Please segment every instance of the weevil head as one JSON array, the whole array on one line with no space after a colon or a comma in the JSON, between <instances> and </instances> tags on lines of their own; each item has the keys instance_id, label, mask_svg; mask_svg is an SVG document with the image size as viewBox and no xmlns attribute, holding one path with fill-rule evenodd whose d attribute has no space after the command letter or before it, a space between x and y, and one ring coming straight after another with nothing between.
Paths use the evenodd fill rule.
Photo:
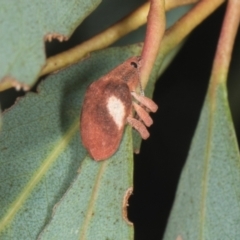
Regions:
<instances>
[{"instance_id":1,"label":"weevil head","mask_svg":"<svg viewBox=\"0 0 240 240\"><path fill-rule=\"evenodd\" d=\"M131 91L135 91L135 90L139 84L139 72L141 64L141 62L140 57L131 57L122 64L116 69L114 70L117 70L116 74L119 76L121 76L122 81L126 82L130 90Z\"/></svg>"},{"instance_id":2,"label":"weevil head","mask_svg":"<svg viewBox=\"0 0 240 240\"><path fill-rule=\"evenodd\" d=\"M139 57L134 57L130 60L132 60L130 63L136 70L134 77L135 78L130 78L127 82L127 84L131 92L138 92L142 95L144 95L144 93L141 82L140 78L140 74L139 74L141 66L141 58Z\"/></svg>"}]
</instances>

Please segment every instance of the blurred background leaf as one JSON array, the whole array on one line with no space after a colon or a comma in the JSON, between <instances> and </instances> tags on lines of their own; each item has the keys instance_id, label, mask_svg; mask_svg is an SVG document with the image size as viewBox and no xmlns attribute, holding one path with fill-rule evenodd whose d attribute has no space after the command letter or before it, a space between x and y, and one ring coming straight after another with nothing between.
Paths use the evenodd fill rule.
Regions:
<instances>
[{"instance_id":1,"label":"blurred background leaf","mask_svg":"<svg viewBox=\"0 0 240 240\"><path fill-rule=\"evenodd\" d=\"M240 192L239 184L240 180L240 162L239 151L236 138L228 103L226 86L222 84L217 87L216 91L216 95L210 94L210 90L205 100L198 125L193 139L187 161L182 172L174 205L171 214L165 236L164 240L175 239L180 236L184 239L240 239L240 233L239 225L240 221L240 210L239 206Z\"/></svg>"},{"instance_id":2,"label":"blurred background leaf","mask_svg":"<svg viewBox=\"0 0 240 240\"><path fill-rule=\"evenodd\" d=\"M44 39L48 34L57 34L68 38L79 24L97 7L101 0L70 0L66 2L56 1L38 1L34 2L26 0L24 1L11 2L7 0L1 0L0 19L0 33L1 39L0 52L1 56L0 65L0 79L11 80L15 80L24 85L31 86L36 82L39 73L45 62Z\"/></svg>"}]
</instances>

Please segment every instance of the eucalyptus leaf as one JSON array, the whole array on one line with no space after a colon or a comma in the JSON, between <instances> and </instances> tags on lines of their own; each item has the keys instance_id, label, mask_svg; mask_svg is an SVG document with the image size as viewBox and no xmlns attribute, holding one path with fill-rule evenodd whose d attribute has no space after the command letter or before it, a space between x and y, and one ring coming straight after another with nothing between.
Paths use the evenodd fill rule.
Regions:
<instances>
[{"instance_id":1,"label":"eucalyptus leaf","mask_svg":"<svg viewBox=\"0 0 240 240\"><path fill-rule=\"evenodd\" d=\"M139 44L120 48L112 48L94 53L86 59L68 68L50 76L41 83L37 93L29 93L18 101L12 108L3 113L0 134L0 239L36 239L42 231L39 239L45 239L50 236L57 239L61 239L60 230L73 236L67 239L79 239L82 233L81 229L85 229L86 235L92 234L92 229L96 233L98 228L101 240L110 235L112 239L132 239L132 229L122 217L123 197L128 188L132 186L132 160L133 156L131 135L129 128L116 155L102 163L98 163L88 158L88 154L81 144L79 133L79 117L84 94L87 87L91 82L102 76L131 56L138 56L142 50ZM92 196L96 196L92 206L92 211L88 212ZM159 65L157 63L154 72L158 72ZM70 218L74 225L67 223ZM67 220L61 219L64 214ZM104 226L104 231L100 228Z\"/></svg>"},{"instance_id":2,"label":"eucalyptus leaf","mask_svg":"<svg viewBox=\"0 0 240 240\"><path fill-rule=\"evenodd\" d=\"M56 206L54 210L52 219L40 236L38 240L59 239L65 240L84 239L133 239L133 227L126 222L123 218L123 203L124 197L128 190L132 185L133 162L132 155L132 140L130 128L129 126L124 137L121 146L115 155L106 161L96 162L89 158L84 159L80 167L78 176L61 200Z\"/></svg>"},{"instance_id":3,"label":"eucalyptus leaf","mask_svg":"<svg viewBox=\"0 0 240 240\"><path fill-rule=\"evenodd\" d=\"M101 0L79 0L57 1L46 1L48 0L34 1L27 0L19 1L15 1L1 0L0 17L0 33L1 41L0 52L1 56L0 63L0 79L14 80L26 86L32 86L38 77L39 73L45 62L44 38L49 34L57 34L64 37L69 37L78 25L97 7Z\"/></svg>"},{"instance_id":4,"label":"eucalyptus leaf","mask_svg":"<svg viewBox=\"0 0 240 240\"><path fill-rule=\"evenodd\" d=\"M175 201L168 224L164 240L176 239L179 235L179 239L187 240L218 239L240 239L240 205L239 207L240 191L239 185L240 179L240 160L238 147L228 103L226 86L222 84L216 87L216 92L209 91L205 100L198 125L192 142L191 147L187 161L182 173L177 192Z\"/></svg>"}]
</instances>

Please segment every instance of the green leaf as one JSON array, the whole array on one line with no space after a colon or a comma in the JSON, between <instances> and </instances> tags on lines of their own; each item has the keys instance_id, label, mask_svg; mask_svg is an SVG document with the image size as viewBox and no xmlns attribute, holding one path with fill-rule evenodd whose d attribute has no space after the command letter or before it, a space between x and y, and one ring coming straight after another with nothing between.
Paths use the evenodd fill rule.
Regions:
<instances>
[{"instance_id":1,"label":"green leaf","mask_svg":"<svg viewBox=\"0 0 240 240\"><path fill-rule=\"evenodd\" d=\"M75 239L84 232L87 236L98 229L100 236L112 237L110 239L132 239L132 230L122 218L122 211L123 197L127 189L132 186L132 143L129 128L119 150L110 160L98 163L89 159L85 150L81 144L79 133L79 118L81 106L86 88L90 83L105 74L131 56L139 55L142 47L137 44L128 47L120 48L113 48L95 53L83 61L47 78L40 86L37 93L29 93L18 101L14 106L2 115L2 126L0 133L0 239L36 239L42 231L41 239L50 236L54 238L61 230L70 234ZM73 225L68 224L72 216ZM157 73L158 63L153 71ZM51 216L54 207L52 221ZM56 239L62 239L59 235ZM62 218L64 214L66 219Z\"/></svg>"},{"instance_id":2,"label":"green leaf","mask_svg":"<svg viewBox=\"0 0 240 240\"><path fill-rule=\"evenodd\" d=\"M132 156L132 140L130 127L127 127L127 133L124 137L121 146L115 155L106 161L98 162L94 161L90 158L84 159L79 170L79 174L73 184L55 208L52 220L40 236L38 240L59 239L117 239L133 239L133 227L126 222L123 218L123 204L124 196L127 190L132 184L133 161Z\"/></svg>"},{"instance_id":3,"label":"green leaf","mask_svg":"<svg viewBox=\"0 0 240 240\"><path fill-rule=\"evenodd\" d=\"M41 1L31 1L27 0L21 1L15 1L1 0L0 17L0 30L1 42L0 51L1 55L0 66L0 79L5 78L10 81L14 80L26 86L32 86L35 82L41 69L45 64L44 37L48 34L58 34L65 37L69 37L78 25L97 7L101 0L79 0L57 1L49 1L45 0Z\"/></svg>"},{"instance_id":4,"label":"green leaf","mask_svg":"<svg viewBox=\"0 0 240 240\"><path fill-rule=\"evenodd\" d=\"M181 236L183 240L191 239L240 239L240 205L239 207L240 191L239 185L240 179L240 160L238 147L233 125L227 99L227 91L225 85L218 85L214 94L210 94L210 89L205 100L196 132L194 136L187 161L182 173L175 201L164 238L165 240L178 238L176 236Z\"/></svg>"}]
</instances>

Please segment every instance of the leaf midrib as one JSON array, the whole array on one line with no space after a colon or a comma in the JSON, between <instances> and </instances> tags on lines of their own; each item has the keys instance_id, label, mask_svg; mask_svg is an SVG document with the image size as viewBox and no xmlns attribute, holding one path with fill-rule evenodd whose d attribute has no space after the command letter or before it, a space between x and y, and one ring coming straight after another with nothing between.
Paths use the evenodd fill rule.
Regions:
<instances>
[{"instance_id":1,"label":"leaf midrib","mask_svg":"<svg viewBox=\"0 0 240 240\"><path fill-rule=\"evenodd\" d=\"M208 107L210 112L209 117L208 133L207 140L206 153L204 161L203 180L202 190L201 197L201 203L200 210L201 208L200 221L200 233L199 238L200 240L204 239L204 229L206 217L206 207L207 189L207 185L209 177L209 165L212 146L213 129L214 121L214 112L216 105L216 93L217 89L215 89L215 93L213 94L209 94L210 91L207 93L206 102L209 101L209 105Z\"/></svg>"},{"instance_id":2,"label":"leaf midrib","mask_svg":"<svg viewBox=\"0 0 240 240\"><path fill-rule=\"evenodd\" d=\"M100 179L102 178L103 174L104 173L108 163L108 161L102 161L104 162L100 163L101 165L99 169L94 182L95 182L94 186L93 187L91 196L89 202L86 212L86 216L82 225L82 227L80 231L79 240L86 240L87 228L88 230L89 222L91 221L92 215L96 201L100 187L99 188L101 181Z\"/></svg>"},{"instance_id":3,"label":"leaf midrib","mask_svg":"<svg viewBox=\"0 0 240 240\"><path fill-rule=\"evenodd\" d=\"M79 126L79 119L77 119L72 125L62 138L58 141L56 142L55 146L48 156L45 160L42 160L42 164L41 165L29 181L26 186L20 193L16 198L14 202L9 206L9 210L6 213L2 218L0 222L0 232L2 232L8 224L10 224L14 217L21 208L28 197L33 190L35 186L39 183L42 178L47 172L58 157L66 148L76 132L78 132Z\"/></svg>"}]
</instances>

